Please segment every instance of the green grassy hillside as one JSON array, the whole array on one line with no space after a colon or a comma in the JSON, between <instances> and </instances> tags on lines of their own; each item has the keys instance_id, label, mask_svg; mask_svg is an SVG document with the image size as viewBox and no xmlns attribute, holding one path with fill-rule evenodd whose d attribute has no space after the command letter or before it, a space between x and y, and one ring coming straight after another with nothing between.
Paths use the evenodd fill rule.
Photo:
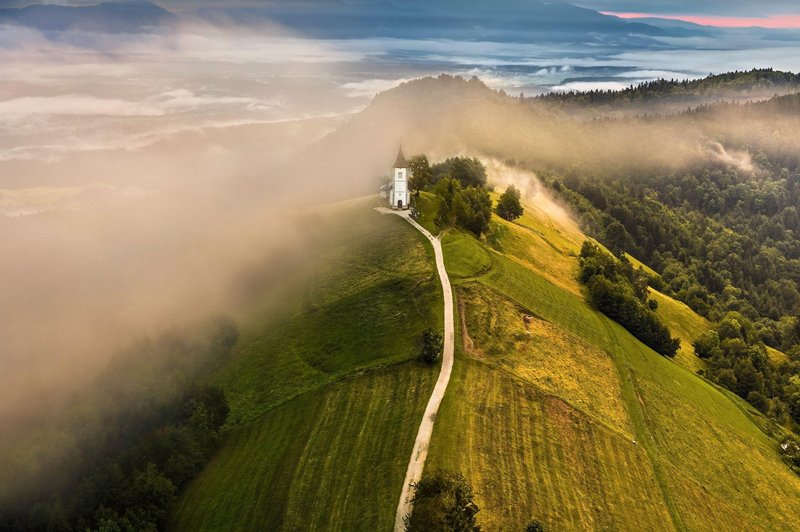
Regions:
<instances>
[{"instance_id":1,"label":"green grassy hillside","mask_svg":"<svg viewBox=\"0 0 800 532\"><path fill-rule=\"evenodd\" d=\"M409 225L396 218L373 213L370 199L325 212L323 222L309 228L311 253L305 269L296 273L295 283L278 300L266 299L261 310L246 319L235 357L211 379L224 388L231 404L229 433L222 450L180 496L171 523L172 530L278 530L319 529L366 530L390 528L414 437L438 371L413 362L416 339L428 324L441 326L442 300L429 243Z\"/></svg>"},{"instance_id":2,"label":"green grassy hillside","mask_svg":"<svg viewBox=\"0 0 800 532\"><path fill-rule=\"evenodd\" d=\"M483 243L456 231L444 237L446 262L456 286L462 332L453 387L447 394L435 430L429 457L432 466L461 469L474 485L482 523L489 530L520 530L535 517L553 529L596 528L633 530L654 529L790 530L800 528L800 479L781 462L776 445L751 420L756 414L747 404L693 374L702 364L691 352L690 342L709 325L678 302L656 293L660 314L683 343L675 362L656 354L611 320L587 306L576 282L563 272L577 272L577 251L584 236L573 228L528 205L529 215L512 224L495 218L493 228Z\"/></svg>"},{"instance_id":3,"label":"green grassy hillside","mask_svg":"<svg viewBox=\"0 0 800 532\"><path fill-rule=\"evenodd\" d=\"M369 373L304 394L268 412L235 433L181 498L174 519L174 530L372 530L389 530L394 522L394 512L417 427L436 376L435 370L411 362Z\"/></svg>"}]
</instances>

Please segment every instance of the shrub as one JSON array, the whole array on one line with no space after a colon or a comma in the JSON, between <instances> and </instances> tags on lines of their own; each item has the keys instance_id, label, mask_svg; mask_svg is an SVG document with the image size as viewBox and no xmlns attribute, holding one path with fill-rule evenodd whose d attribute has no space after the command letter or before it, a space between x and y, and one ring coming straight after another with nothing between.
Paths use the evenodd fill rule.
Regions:
<instances>
[{"instance_id":1,"label":"shrub","mask_svg":"<svg viewBox=\"0 0 800 532\"><path fill-rule=\"evenodd\" d=\"M444 470L438 470L432 475L423 479L418 483L414 485L413 508L412 514L406 518L406 532L425 532L433 530L452 532L480 532L480 528L475 517L479 510L473 499L472 487L461 473Z\"/></svg>"},{"instance_id":2,"label":"shrub","mask_svg":"<svg viewBox=\"0 0 800 532\"><path fill-rule=\"evenodd\" d=\"M535 520L530 523L526 526L525 532L545 532L545 528L543 524L539 521Z\"/></svg>"},{"instance_id":3,"label":"shrub","mask_svg":"<svg viewBox=\"0 0 800 532\"><path fill-rule=\"evenodd\" d=\"M443 339L442 334L429 327L423 333L421 340L421 344L419 358L422 362L432 365L438 362L443 348Z\"/></svg>"}]
</instances>

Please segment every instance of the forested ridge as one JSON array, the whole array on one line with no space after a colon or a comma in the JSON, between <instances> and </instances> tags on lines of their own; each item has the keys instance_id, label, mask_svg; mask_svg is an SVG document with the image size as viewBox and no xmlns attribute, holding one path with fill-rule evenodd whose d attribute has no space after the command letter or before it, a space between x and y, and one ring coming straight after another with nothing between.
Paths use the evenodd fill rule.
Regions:
<instances>
[{"instance_id":1,"label":"forested ridge","mask_svg":"<svg viewBox=\"0 0 800 532\"><path fill-rule=\"evenodd\" d=\"M800 74L765 68L746 71L736 71L713 75L698 79L690 80L666 79L662 78L638 83L621 90L605 90L549 92L537 97L540 101L578 104L583 105L613 105L669 99L678 100L690 100L701 96L712 95L716 97L741 97L758 93L770 96L783 91L796 91L800 86Z\"/></svg>"}]
</instances>

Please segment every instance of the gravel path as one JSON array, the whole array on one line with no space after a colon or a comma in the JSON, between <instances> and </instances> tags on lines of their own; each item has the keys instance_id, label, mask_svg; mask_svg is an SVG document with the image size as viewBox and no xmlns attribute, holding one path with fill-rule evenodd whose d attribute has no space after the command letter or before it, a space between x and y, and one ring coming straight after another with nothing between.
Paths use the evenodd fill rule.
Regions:
<instances>
[{"instance_id":1,"label":"gravel path","mask_svg":"<svg viewBox=\"0 0 800 532\"><path fill-rule=\"evenodd\" d=\"M411 484L419 482L421 478L438 410L445 393L452 372L454 353L454 316L452 291L448 275L445 268L441 241L409 217L409 211L396 211L385 208L375 209L382 214L394 214L403 218L417 229L430 240L434 250L437 269L443 291L444 305L444 343L441 368L436 384L426 407L423 418L419 427L407 470L399 502L397 507L394 532L403 532L405 528L404 518L410 513L412 506L411 500L412 493Z\"/></svg>"}]
</instances>

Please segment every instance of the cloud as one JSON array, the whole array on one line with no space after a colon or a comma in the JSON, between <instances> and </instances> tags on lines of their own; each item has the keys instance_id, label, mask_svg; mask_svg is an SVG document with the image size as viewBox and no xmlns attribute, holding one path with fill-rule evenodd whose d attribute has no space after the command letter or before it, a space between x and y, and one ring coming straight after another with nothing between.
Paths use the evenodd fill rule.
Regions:
<instances>
[{"instance_id":1,"label":"cloud","mask_svg":"<svg viewBox=\"0 0 800 532\"><path fill-rule=\"evenodd\" d=\"M647 11L652 13L681 14L728 15L747 16L763 16L771 14L792 13L797 11L797 5L796 0L761 0L757 2L750 0L650 0L646 2L639 0L577 0L576 4L593 9L607 11L630 12L642 11L645 5Z\"/></svg>"},{"instance_id":2,"label":"cloud","mask_svg":"<svg viewBox=\"0 0 800 532\"><path fill-rule=\"evenodd\" d=\"M157 101L157 105L163 110L186 110L209 106L232 105L240 105L252 110L265 110L281 103L279 99L273 99L269 101L260 100L254 97L207 95L198 95L188 89L182 88L161 93Z\"/></svg>"},{"instance_id":3,"label":"cloud","mask_svg":"<svg viewBox=\"0 0 800 532\"><path fill-rule=\"evenodd\" d=\"M0 117L6 116L17 117L28 115L91 115L114 116L160 116L165 112L156 105L140 102L130 101L114 98L104 98L82 94L70 94L55 96L29 96L0 101Z\"/></svg>"},{"instance_id":4,"label":"cloud","mask_svg":"<svg viewBox=\"0 0 800 532\"><path fill-rule=\"evenodd\" d=\"M359 81L348 82L341 85L341 88L348 92L351 97L371 97L380 92L386 91L414 78L384 79L380 79L376 78Z\"/></svg>"},{"instance_id":5,"label":"cloud","mask_svg":"<svg viewBox=\"0 0 800 532\"><path fill-rule=\"evenodd\" d=\"M651 18L660 18L681 21L706 26L711 26L723 28L746 28L755 27L777 29L800 29L800 15L781 14L753 17L755 16L701 15L673 14L667 14L616 12L602 12L605 14L631 20Z\"/></svg>"}]
</instances>

